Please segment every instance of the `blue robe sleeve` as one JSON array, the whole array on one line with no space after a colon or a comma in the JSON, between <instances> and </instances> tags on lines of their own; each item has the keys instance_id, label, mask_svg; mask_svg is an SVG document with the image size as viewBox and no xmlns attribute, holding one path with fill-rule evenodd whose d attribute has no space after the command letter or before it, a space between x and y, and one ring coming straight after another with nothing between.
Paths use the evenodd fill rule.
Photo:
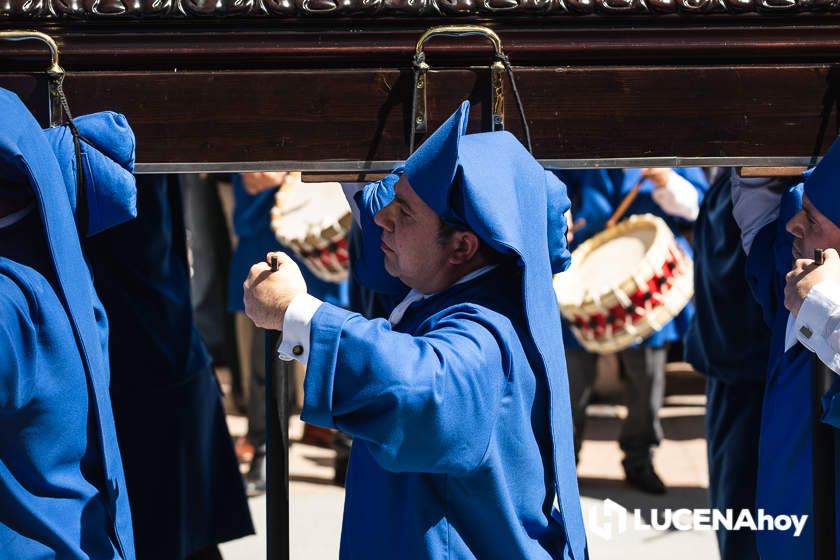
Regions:
<instances>
[{"instance_id":1,"label":"blue robe sleeve","mask_svg":"<svg viewBox=\"0 0 840 560\"><path fill-rule=\"evenodd\" d=\"M33 392L35 365L37 354L37 332L25 298L17 285L6 277L0 276L0 315L3 319L0 323L0 413L18 410L28 403Z\"/></svg>"},{"instance_id":2,"label":"blue robe sleeve","mask_svg":"<svg viewBox=\"0 0 840 560\"><path fill-rule=\"evenodd\" d=\"M136 188L133 174L135 150L134 135L123 115L110 112L102 112L76 118L75 122L82 138L80 145L88 222L82 226L87 230L79 232L80 237L91 236L136 217ZM77 171L75 149L72 135L67 124L43 131L59 163L73 214L78 210L77 192Z\"/></svg>"},{"instance_id":3,"label":"blue robe sleeve","mask_svg":"<svg viewBox=\"0 0 840 560\"><path fill-rule=\"evenodd\" d=\"M509 358L498 329L491 327L490 311L466 305L453 307L431 327L415 336L393 331L387 321L380 319L370 320L325 303L317 311L312 322L310 359L307 366L302 417L306 422L338 428L365 442L376 461L385 469L396 472L418 472L466 475L481 464L487 450L510 369ZM507 319L493 313L492 321L498 325Z\"/></svg>"}]
</instances>

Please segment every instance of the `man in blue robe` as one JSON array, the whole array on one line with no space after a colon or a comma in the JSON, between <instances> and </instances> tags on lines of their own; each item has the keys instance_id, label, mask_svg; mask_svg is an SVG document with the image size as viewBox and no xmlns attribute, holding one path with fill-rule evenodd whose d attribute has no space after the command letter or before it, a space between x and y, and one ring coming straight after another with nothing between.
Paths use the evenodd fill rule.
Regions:
<instances>
[{"instance_id":1,"label":"man in blue robe","mask_svg":"<svg viewBox=\"0 0 840 560\"><path fill-rule=\"evenodd\" d=\"M667 222L681 248L691 257L691 247L679 229L689 226L695 220L707 186L705 177L699 168L676 169L650 168L646 169L582 170L565 170L556 172L569 189L575 223L580 225L575 229L572 249L604 229L608 220L634 186L642 179L638 193L623 217L635 214L654 214ZM690 303L675 319L640 343L618 353L626 379L627 416L623 422L619 443L625 456L622 462L627 482L645 492L656 494L664 493L667 489L653 468L652 447L659 444L663 434L658 414L664 398L666 361L669 345L683 338L692 316L693 307ZM586 408L590 401L597 370L597 355L587 351L579 344L563 320L575 434L575 454L579 453L584 435Z\"/></svg>"},{"instance_id":2,"label":"man in blue robe","mask_svg":"<svg viewBox=\"0 0 840 560\"><path fill-rule=\"evenodd\" d=\"M746 278L745 265L746 257L741 246L740 231L732 215L731 174L729 169L722 169L704 198L694 229L694 269L695 313L685 341L686 358L695 369L707 376L707 399L705 421L709 475L710 506L720 511L754 509L758 454L758 443L765 376L769 351L770 334L762 316L760 306L753 300ZM731 531L719 528L717 534L721 559L758 559L755 534L749 530Z\"/></svg>"},{"instance_id":3,"label":"man in blue robe","mask_svg":"<svg viewBox=\"0 0 840 560\"><path fill-rule=\"evenodd\" d=\"M373 280L373 289L410 287L407 297L392 310L390 318L369 320L311 297L295 265L281 253L278 273L263 263L253 266L245 287L246 312L260 327L284 329L280 352L307 363L303 419L322 425L339 428L354 436L348 478L340 558L586 558L587 552L574 467L569 401L558 310L551 283L552 272L568 265L562 214L569 206L562 183L543 169L513 136L505 132L466 135L467 102L406 161L405 168L366 188L355 197L365 241L361 279Z\"/></svg>"},{"instance_id":4,"label":"man in blue robe","mask_svg":"<svg viewBox=\"0 0 840 560\"><path fill-rule=\"evenodd\" d=\"M815 408L813 395L821 390L814 382L813 369L814 355L799 342L794 318L784 306L785 276L794 260L813 255L814 249L840 248L840 208L834 187L840 161L840 145L836 141L822 161L801 185L785 190L780 196L775 185L746 180L737 181L733 188L733 215L741 227L744 250L747 254L747 275L754 295L761 306L772 335L762 414L759 450L756 507L771 515L808 515L807 521L798 538L792 531L760 530L756 537L761 558L815 558L814 502L821 489L820 480L814 480L814 458L821 450L814 448L815 420L819 419L836 427L840 426L837 380L822 397L822 411ZM836 462L826 467L837 473ZM830 496L836 509L837 496Z\"/></svg>"},{"instance_id":5,"label":"man in blue robe","mask_svg":"<svg viewBox=\"0 0 840 560\"><path fill-rule=\"evenodd\" d=\"M77 182L65 183L64 175L76 172L61 168L46 136L15 94L0 89L0 317L0 447L0 554L5 558L134 559L134 547L128 499L108 392L107 323L81 250L79 236L93 234L132 217L134 210L134 183L119 154L104 155L83 141L81 147L86 190L77 192ZM133 136L120 115L90 116L127 133L133 163Z\"/></svg>"}]
</instances>

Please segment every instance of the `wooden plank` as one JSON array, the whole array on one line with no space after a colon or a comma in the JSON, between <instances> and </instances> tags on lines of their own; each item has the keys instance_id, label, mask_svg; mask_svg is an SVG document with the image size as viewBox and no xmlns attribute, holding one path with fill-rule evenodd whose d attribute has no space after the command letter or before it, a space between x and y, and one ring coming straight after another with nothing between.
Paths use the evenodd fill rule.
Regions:
<instances>
[{"instance_id":1,"label":"wooden plank","mask_svg":"<svg viewBox=\"0 0 840 560\"><path fill-rule=\"evenodd\" d=\"M538 158L549 160L608 160L618 158L775 158L779 164L790 164L790 158L806 159L825 150L838 132L834 110L839 86L837 75L829 65L777 66L519 68L515 69ZM309 162L339 160L353 162L402 160L407 154L412 74L408 69L147 72L77 72L68 74L64 86L75 114L108 109L126 113L138 137L138 162L145 164L219 164L244 161L243 169L261 162ZM465 97L475 101L470 130L486 129L487 71L482 69L432 71L429 80L429 123L435 128ZM510 88L506 88L506 114L509 130L521 137L522 128ZM44 95L30 88L21 92L31 107L42 107ZM0 84L32 84L32 79L24 75L3 75Z\"/></svg>"}]
</instances>

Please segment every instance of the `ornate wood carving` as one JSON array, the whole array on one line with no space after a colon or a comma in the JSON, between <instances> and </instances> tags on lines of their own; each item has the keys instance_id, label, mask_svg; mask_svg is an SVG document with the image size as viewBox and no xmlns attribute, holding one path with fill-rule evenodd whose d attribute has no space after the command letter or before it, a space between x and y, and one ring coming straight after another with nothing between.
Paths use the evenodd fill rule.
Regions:
<instances>
[{"instance_id":1,"label":"ornate wood carving","mask_svg":"<svg viewBox=\"0 0 840 560\"><path fill-rule=\"evenodd\" d=\"M356 18L397 16L410 18L469 17L491 18L513 16L576 16L587 15L610 16L633 16L746 14L787 15L806 13L840 13L840 0L1 0L0 16L12 19L125 19L148 18L171 19L246 17L267 18L286 18L351 17Z\"/></svg>"}]
</instances>

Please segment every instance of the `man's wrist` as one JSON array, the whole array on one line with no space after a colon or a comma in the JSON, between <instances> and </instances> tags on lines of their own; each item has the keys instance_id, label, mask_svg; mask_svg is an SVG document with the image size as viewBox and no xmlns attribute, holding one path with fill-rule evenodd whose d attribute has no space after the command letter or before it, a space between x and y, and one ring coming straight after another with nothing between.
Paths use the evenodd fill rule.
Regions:
<instances>
[{"instance_id":1,"label":"man's wrist","mask_svg":"<svg viewBox=\"0 0 840 560\"><path fill-rule=\"evenodd\" d=\"M323 302L308 294L304 293L296 296L291 300L285 312L282 324L283 337L278 349L279 359L288 360L298 360L304 364L308 362L310 325L313 317Z\"/></svg>"},{"instance_id":2,"label":"man's wrist","mask_svg":"<svg viewBox=\"0 0 840 560\"><path fill-rule=\"evenodd\" d=\"M802 302L796 317L797 335L800 339L809 339L813 336L827 338L831 333L826 332L826 327L831 317L839 307L837 302L840 301L840 284L829 280L820 282L812 287Z\"/></svg>"}]
</instances>

